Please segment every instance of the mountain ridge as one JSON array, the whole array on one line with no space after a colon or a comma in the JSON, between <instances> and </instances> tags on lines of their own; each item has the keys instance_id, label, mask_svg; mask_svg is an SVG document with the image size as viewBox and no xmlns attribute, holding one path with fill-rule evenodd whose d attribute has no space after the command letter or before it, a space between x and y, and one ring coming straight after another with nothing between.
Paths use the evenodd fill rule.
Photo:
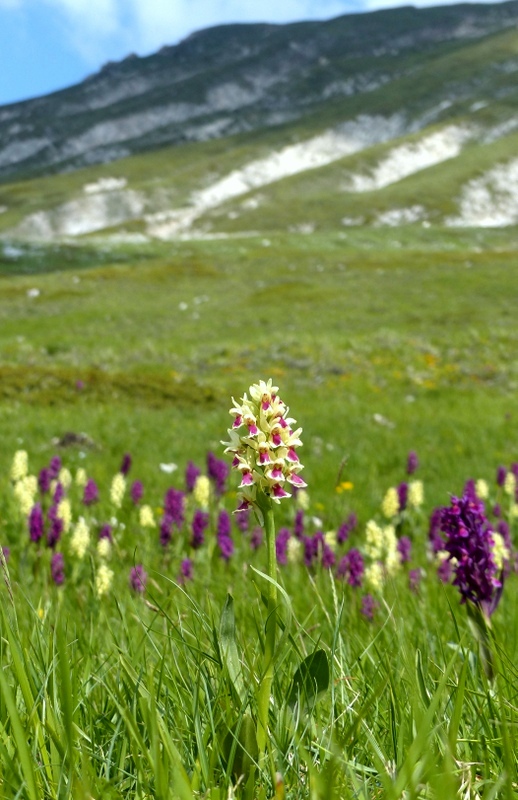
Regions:
<instances>
[{"instance_id":1,"label":"mountain ridge","mask_svg":"<svg viewBox=\"0 0 518 800\"><path fill-rule=\"evenodd\" d=\"M111 62L80 83L45 96L0 107L0 177L2 181L76 169L98 163L109 163L125 156L162 147L258 130L303 118L335 99L342 101L369 93L410 71L416 59L503 31L518 23L518 0L495 5L469 4L418 9L411 6L343 16L321 22L301 22L279 25L265 23L224 25L198 30L176 45L162 47L157 53L142 57L130 55L118 62Z\"/></svg>"},{"instance_id":2,"label":"mountain ridge","mask_svg":"<svg viewBox=\"0 0 518 800\"><path fill-rule=\"evenodd\" d=\"M48 242L94 236L140 241L287 231L307 232L364 225L508 226L518 224L518 0L500 6L471 4L423 9L409 7L342 17L323 23L219 26L195 33L179 45L142 59L130 57L109 66L80 84L46 98L18 104L19 121L4 118L13 107L0 107L0 239Z\"/></svg>"}]
</instances>

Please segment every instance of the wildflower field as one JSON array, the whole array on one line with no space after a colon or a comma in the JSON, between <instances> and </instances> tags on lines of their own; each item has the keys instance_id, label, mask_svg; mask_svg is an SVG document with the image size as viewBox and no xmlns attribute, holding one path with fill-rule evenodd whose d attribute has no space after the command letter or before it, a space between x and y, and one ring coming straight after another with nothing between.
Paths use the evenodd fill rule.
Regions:
<instances>
[{"instance_id":1,"label":"wildflower field","mask_svg":"<svg viewBox=\"0 0 518 800\"><path fill-rule=\"evenodd\" d=\"M516 550L518 519L518 291L515 232L402 229L136 244L87 239L77 245L5 247L0 260L0 540L1 550L0 798L300 799L518 798L518 652Z\"/></svg>"}]
</instances>

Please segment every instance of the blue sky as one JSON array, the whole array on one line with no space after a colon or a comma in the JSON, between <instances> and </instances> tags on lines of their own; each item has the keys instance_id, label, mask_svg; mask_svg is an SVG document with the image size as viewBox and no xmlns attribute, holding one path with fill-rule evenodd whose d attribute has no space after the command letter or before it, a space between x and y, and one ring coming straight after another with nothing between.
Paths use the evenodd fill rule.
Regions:
<instances>
[{"instance_id":1,"label":"blue sky","mask_svg":"<svg viewBox=\"0 0 518 800\"><path fill-rule=\"evenodd\" d=\"M304 19L327 19L340 14L405 4L404 0L281 0L161 0L0 0L0 105L44 94L76 83L98 69L108 60L119 60L129 53L149 54L165 44L174 44L194 30L226 22L286 22ZM437 4L428 0L413 0L414 5Z\"/></svg>"}]
</instances>

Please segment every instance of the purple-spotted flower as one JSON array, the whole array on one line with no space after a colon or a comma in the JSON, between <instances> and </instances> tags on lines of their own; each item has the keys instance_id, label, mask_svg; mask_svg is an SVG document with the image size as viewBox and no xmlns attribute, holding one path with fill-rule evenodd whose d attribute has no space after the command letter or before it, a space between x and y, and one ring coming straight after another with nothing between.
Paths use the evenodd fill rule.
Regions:
<instances>
[{"instance_id":1,"label":"purple-spotted flower","mask_svg":"<svg viewBox=\"0 0 518 800\"><path fill-rule=\"evenodd\" d=\"M65 494L65 490L61 482L57 482L55 486L53 497L53 504L59 505L60 501L64 498Z\"/></svg>"},{"instance_id":2,"label":"purple-spotted flower","mask_svg":"<svg viewBox=\"0 0 518 800\"><path fill-rule=\"evenodd\" d=\"M412 543L409 537L405 536L401 536L397 543L397 549L400 557L401 563L407 563L411 560Z\"/></svg>"},{"instance_id":3,"label":"purple-spotted flower","mask_svg":"<svg viewBox=\"0 0 518 800\"><path fill-rule=\"evenodd\" d=\"M304 488L306 484L298 473L303 469L296 449L301 446L300 434L302 429L294 429L295 420L288 416L289 410L278 395L278 388L269 381L251 385L249 389L250 398L246 393L238 404L235 400L230 413L235 419L229 432L230 441L224 443L226 447L225 452L233 454L232 466L240 473L239 509L252 507L261 516L258 501L258 493L262 493L275 502L291 495L291 488Z\"/></svg>"},{"instance_id":4,"label":"purple-spotted flower","mask_svg":"<svg viewBox=\"0 0 518 800\"><path fill-rule=\"evenodd\" d=\"M188 493L192 493L194 489L198 477L201 473L201 470L195 465L193 461L189 461L186 468L185 475L185 480L186 490Z\"/></svg>"},{"instance_id":5,"label":"purple-spotted flower","mask_svg":"<svg viewBox=\"0 0 518 800\"><path fill-rule=\"evenodd\" d=\"M46 494L50 489L51 480L52 480L49 469L45 466L40 472L38 476L38 483L39 489L42 494Z\"/></svg>"},{"instance_id":6,"label":"purple-spotted flower","mask_svg":"<svg viewBox=\"0 0 518 800\"><path fill-rule=\"evenodd\" d=\"M419 464L417 453L414 451L409 451L407 458L407 474L410 475L414 474L418 468Z\"/></svg>"},{"instance_id":7,"label":"purple-spotted flower","mask_svg":"<svg viewBox=\"0 0 518 800\"><path fill-rule=\"evenodd\" d=\"M235 518L236 524L239 529L242 533L246 533L249 529L250 521L250 513L248 509L243 509L235 513Z\"/></svg>"},{"instance_id":8,"label":"purple-spotted flower","mask_svg":"<svg viewBox=\"0 0 518 800\"><path fill-rule=\"evenodd\" d=\"M179 583L184 584L188 580L192 580L193 576L193 564L192 559L186 558L182 560L180 567Z\"/></svg>"},{"instance_id":9,"label":"purple-spotted flower","mask_svg":"<svg viewBox=\"0 0 518 800\"><path fill-rule=\"evenodd\" d=\"M340 545L345 542L356 527L358 523L358 519L356 513L351 512L348 517L346 521L342 524L338 530L337 535L337 541Z\"/></svg>"},{"instance_id":10,"label":"purple-spotted flower","mask_svg":"<svg viewBox=\"0 0 518 800\"><path fill-rule=\"evenodd\" d=\"M99 493L98 488L95 482L92 478L89 478L86 483L83 494L83 504L87 506L94 504L99 501Z\"/></svg>"},{"instance_id":11,"label":"purple-spotted flower","mask_svg":"<svg viewBox=\"0 0 518 800\"><path fill-rule=\"evenodd\" d=\"M209 523L209 514L197 508L194 513L192 523L192 531L191 546L195 549L200 548L204 542L204 533Z\"/></svg>"},{"instance_id":12,"label":"purple-spotted flower","mask_svg":"<svg viewBox=\"0 0 518 800\"><path fill-rule=\"evenodd\" d=\"M362 599L362 605L360 610L363 616L370 621L372 621L374 617L374 614L377 608L378 604L374 598L371 594L366 594Z\"/></svg>"},{"instance_id":13,"label":"purple-spotted flower","mask_svg":"<svg viewBox=\"0 0 518 800\"><path fill-rule=\"evenodd\" d=\"M410 590L417 594L423 574L421 568L410 569L408 574L409 582L409 586Z\"/></svg>"},{"instance_id":14,"label":"purple-spotted flower","mask_svg":"<svg viewBox=\"0 0 518 800\"><path fill-rule=\"evenodd\" d=\"M324 569L331 569L334 565L336 561L336 556L331 546L324 540L322 544L322 553L321 562Z\"/></svg>"},{"instance_id":15,"label":"purple-spotted flower","mask_svg":"<svg viewBox=\"0 0 518 800\"><path fill-rule=\"evenodd\" d=\"M58 507L54 505L48 510L47 516L49 523L49 527L47 533L47 545L53 549L61 537L64 527L64 522L58 515Z\"/></svg>"},{"instance_id":16,"label":"purple-spotted flower","mask_svg":"<svg viewBox=\"0 0 518 800\"><path fill-rule=\"evenodd\" d=\"M499 465L497 469L496 476L496 482L499 487L503 487L506 479L507 472L506 468L502 465Z\"/></svg>"},{"instance_id":17,"label":"purple-spotted flower","mask_svg":"<svg viewBox=\"0 0 518 800\"><path fill-rule=\"evenodd\" d=\"M108 539L111 543L113 538L112 534L113 530L111 524L104 524L101 528L99 532L99 539Z\"/></svg>"},{"instance_id":18,"label":"purple-spotted flower","mask_svg":"<svg viewBox=\"0 0 518 800\"><path fill-rule=\"evenodd\" d=\"M429 527L429 541L434 554L440 552L443 548L444 543L441 534L441 528L442 508L435 508L430 516Z\"/></svg>"},{"instance_id":19,"label":"purple-spotted flower","mask_svg":"<svg viewBox=\"0 0 518 800\"><path fill-rule=\"evenodd\" d=\"M177 525L177 528L181 528L184 522L185 502L185 497L183 492L172 487L166 491L164 499L164 513L170 518L171 524Z\"/></svg>"},{"instance_id":20,"label":"purple-spotted flower","mask_svg":"<svg viewBox=\"0 0 518 800\"><path fill-rule=\"evenodd\" d=\"M139 593L143 593L145 592L148 576L142 564L139 564L131 569L129 577L129 583L130 587L134 592Z\"/></svg>"},{"instance_id":21,"label":"purple-spotted flower","mask_svg":"<svg viewBox=\"0 0 518 800\"><path fill-rule=\"evenodd\" d=\"M60 472L62 465L61 459L57 454L51 458L50 463L48 469L49 476L51 480L56 480Z\"/></svg>"},{"instance_id":22,"label":"purple-spotted flower","mask_svg":"<svg viewBox=\"0 0 518 800\"><path fill-rule=\"evenodd\" d=\"M341 559L337 568L337 576L346 580L348 584L354 587L361 587L363 579L364 569L364 562L363 557L359 550L355 548L351 548Z\"/></svg>"},{"instance_id":23,"label":"purple-spotted flower","mask_svg":"<svg viewBox=\"0 0 518 800\"><path fill-rule=\"evenodd\" d=\"M450 507L442 508L440 514L440 529L444 536L442 549L447 552L454 574L453 584L457 586L461 594L461 602L469 601L482 610L488 619L496 608L501 596L503 586L499 569L494 556L494 549L495 540L488 521L485 515L483 502L479 500L469 484L462 498L452 497Z\"/></svg>"},{"instance_id":24,"label":"purple-spotted flower","mask_svg":"<svg viewBox=\"0 0 518 800\"><path fill-rule=\"evenodd\" d=\"M144 491L142 482L139 480L135 480L131 486L130 493L131 499L134 505L138 505L142 499Z\"/></svg>"},{"instance_id":25,"label":"purple-spotted flower","mask_svg":"<svg viewBox=\"0 0 518 800\"><path fill-rule=\"evenodd\" d=\"M207 456L207 475L214 483L216 496L219 497L224 494L226 481L229 473L229 468L226 462L217 458L214 453L209 452Z\"/></svg>"},{"instance_id":26,"label":"purple-spotted flower","mask_svg":"<svg viewBox=\"0 0 518 800\"><path fill-rule=\"evenodd\" d=\"M65 578L64 558L62 553L58 552L53 554L51 561L51 575L52 579L57 586L63 585Z\"/></svg>"},{"instance_id":27,"label":"purple-spotted flower","mask_svg":"<svg viewBox=\"0 0 518 800\"><path fill-rule=\"evenodd\" d=\"M287 565L287 552L288 544L291 534L289 528L281 528L278 533L276 539L276 556L277 562L281 565Z\"/></svg>"},{"instance_id":28,"label":"purple-spotted flower","mask_svg":"<svg viewBox=\"0 0 518 800\"><path fill-rule=\"evenodd\" d=\"M441 560L437 569L437 574L442 583L449 583L451 579L453 570L451 563L447 556L442 560Z\"/></svg>"},{"instance_id":29,"label":"purple-spotted flower","mask_svg":"<svg viewBox=\"0 0 518 800\"><path fill-rule=\"evenodd\" d=\"M123 456L119 471L125 478L127 476L131 468L132 462L132 458L129 453L125 453Z\"/></svg>"},{"instance_id":30,"label":"purple-spotted flower","mask_svg":"<svg viewBox=\"0 0 518 800\"><path fill-rule=\"evenodd\" d=\"M234 544L232 539L230 535L223 532L222 533L218 532L217 535L217 541L220 552L220 556L224 561L228 561L232 557L234 550Z\"/></svg>"},{"instance_id":31,"label":"purple-spotted flower","mask_svg":"<svg viewBox=\"0 0 518 800\"><path fill-rule=\"evenodd\" d=\"M399 505L399 511L403 511L407 508L408 499L409 487L407 482L402 482L398 485L397 490Z\"/></svg>"},{"instance_id":32,"label":"purple-spotted flower","mask_svg":"<svg viewBox=\"0 0 518 800\"><path fill-rule=\"evenodd\" d=\"M172 529L173 521L171 516L166 513L163 517L160 524L160 542L162 547L166 547L172 539Z\"/></svg>"},{"instance_id":33,"label":"purple-spotted flower","mask_svg":"<svg viewBox=\"0 0 518 800\"><path fill-rule=\"evenodd\" d=\"M263 529L259 526L255 526L251 533L250 542L250 546L253 551L258 550L262 544L263 540Z\"/></svg>"},{"instance_id":34,"label":"purple-spotted flower","mask_svg":"<svg viewBox=\"0 0 518 800\"><path fill-rule=\"evenodd\" d=\"M304 510L299 508L296 512L294 521L293 532L294 535L297 540L301 540L304 534Z\"/></svg>"},{"instance_id":35,"label":"purple-spotted flower","mask_svg":"<svg viewBox=\"0 0 518 800\"><path fill-rule=\"evenodd\" d=\"M44 518L42 508L40 504L36 503L33 507L29 515L28 522L29 533L31 541L38 542L42 537L44 533Z\"/></svg>"}]
</instances>

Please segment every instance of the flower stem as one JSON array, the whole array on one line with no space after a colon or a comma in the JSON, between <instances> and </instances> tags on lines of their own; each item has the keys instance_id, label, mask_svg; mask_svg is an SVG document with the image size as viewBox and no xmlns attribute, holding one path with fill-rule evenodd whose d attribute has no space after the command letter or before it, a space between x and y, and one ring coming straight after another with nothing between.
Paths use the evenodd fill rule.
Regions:
<instances>
[{"instance_id":1,"label":"flower stem","mask_svg":"<svg viewBox=\"0 0 518 800\"><path fill-rule=\"evenodd\" d=\"M265 628L265 645L262 675L258 690L258 716L257 737L260 765L265 767L268 733L268 715L274 670L274 661L276 630L277 586L268 580L267 591L267 616ZM275 581L277 568L275 534L275 525L272 501L267 495L263 494L258 504L263 512L267 551L267 573L270 578Z\"/></svg>"}]
</instances>

